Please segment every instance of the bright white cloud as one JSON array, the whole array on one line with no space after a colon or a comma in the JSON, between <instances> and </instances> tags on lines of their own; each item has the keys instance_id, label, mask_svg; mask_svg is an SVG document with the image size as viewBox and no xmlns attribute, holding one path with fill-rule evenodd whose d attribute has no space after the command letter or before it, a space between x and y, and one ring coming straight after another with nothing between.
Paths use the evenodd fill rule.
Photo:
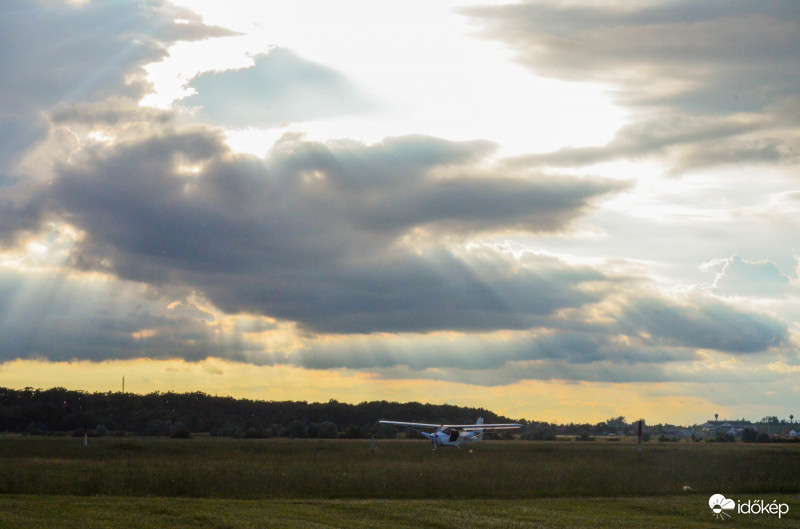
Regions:
<instances>
[{"instance_id":1,"label":"bright white cloud","mask_svg":"<svg viewBox=\"0 0 800 529\"><path fill-rule=\"evenodd\" d=\"M239 8L235 0L223 14L213 2L185 2L204 15L207 22L225 25L243 33L241 37L226 39L230 68L241 67L245 55L257 55L272 46L281 46L305 59L333 68L362 87L365 94L380 102L372 116L306 123L298 129L319 140L346 137L374 143L386 136L421 132L456 140L487 138L499 144L503 154L550 150L562 145L602 144L610 139L624 117L624 112L610 102L602 87L536 77L510 60L511 53L501 45L476 37L467 17L458 10L469 2L416 2L400 4L392 2L298 2L253 4L245 1ZM224 70L224 60L212 52L202 67L198 63L209 43L180 44L168 68L149 68L164 102L182 95L176 84L184 84L201 70ZM263 154L266 148L249 144L256 153ZM176 80L174 70L182 72Z\"/></svg>"}]
</instances>

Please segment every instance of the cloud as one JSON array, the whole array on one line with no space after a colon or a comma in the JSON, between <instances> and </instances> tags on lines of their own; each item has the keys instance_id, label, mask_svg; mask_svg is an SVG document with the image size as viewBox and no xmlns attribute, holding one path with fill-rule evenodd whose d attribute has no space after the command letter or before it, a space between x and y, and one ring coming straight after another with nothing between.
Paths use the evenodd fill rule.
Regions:
<instances>
[{"instance_id":1,"label":"cloud","mask_svg":"<svg viewBox=\"0 0 800 529\"><path fill-rule=\"evenodd\" d=\"M351 114L362 114L375 108L375 104L341 73L322 65L304 59L288 49L274 48L269 53L256 56L251 67L239 70L203 73L188 83L195 90L196 94L183 99L182 104L200 107L201 114L212 122L233 127L267 126L290 122L306 121Z\"/></svg>"},{"instance_id":2,"label":"cloud","mask_svg":"<svg viewBox=\"0 0 800 529\"><path fill-rule=\"evenodd\" d=\"M265 159L230 154L218 134L203 128L160 135L107 148L100 145L76 155L49 189L48 209L87 233L72 261L75 266L112 272L123 278L158 284L178 283L196 286L224 311L248 311L297 322L320 332L354 332L516 328L527 326L531 318L596 298L579 287L583 282L604 280L595 270L562 267L556 261L540 258L521 265L495 251L466 257L424 242L426 238L511 230L544 232L563 229L599 196L621 189L621 184L608 180L476 174L472 164L482 163L493 147L485 142L453 142L422 136L391 138L372 146L348 142L321 144L288 137ZM413 243L420 230L428 235Z\"/></svg>"},{"instance_id":3,"label":"cloud","mask_svg":"<svg viewBox=\"0 0 800 529\"><path fill-rule=\"evenodd\" d=\"M638 285L635 278L618 277L616 283L594 302L538 318L529 329L502 332L409 334L328 337L313 341L279 361L311 369L350 369L371 372L386 378L423 378L454 381L483 385L505 385L521 380L585 380L611 382L674 381L699 382L716 380L730 382L733 371L715 369L707 359L710 350L722 357L763 354L789 350L791 338L787 324L772 316L742 309L717 296L696 289L680 295L661 290L648 283ZM751 382L757 375L747 372Z\"/></svg>"},{"instance_id":4,"label":"cloud","mask_svg":"<svg viewBox=\"0 0 800 529\"><path fill-rule=\"evenodd\" d=\"M0 128L2 141L0 143L0 185L7 185L15 181L11 170L16 164L24 152L37 141L45 137L49 128L46 119L38 113L36 108L17 97L12 96L0 95Z\"/></svg>"},{"instance_id":5,"label":"cloud","mask_svg":"<svg viewBox=\"0 0 800 529\"><path fill-rule=\"evenodd\" d=\"M701 266L701 270L717 272L713 285L713 287L725 295L738 295L760 297L781 297L787 294L790 286L790 279L780 271L779 267L773 262L767 260L757 261L750 261L742 259L738 254L726 259L720 259L714 260Z\"/></svg>"},{"instance_id":6,"label":"cloud","mask_svg":"<svg viewBox=\"0 0 800 529\"><path fill-rule=\"evenodd\" d=\"M539 74L572 81L602 83L617 103L631 110L634 122L620 130L616 138L605 147L567 148L530 159L543 163L561 165L594 163L621 158L637 158L648 155L666 157L670 164L669 175L682 174L692 170L726 164L796 163L797 154L785 132L797 126L797 114L786 110L796 106L793 73L800 68L800 56L796 52L800 30L798 6L778 1L752 3L713 1L701 3L684 1L648 2L624 6L571 3L524 2L519 4L465 9L465 13L482 26L482 35L505 42L518 53L518 60Z\"/></svg>"},{"instance_id":7,"label":"cloud","mask_svg":"<svg viewBox=\"0 0 800 529\"><path fill-rule=\"evenodd\" d=\"M73 274L41 274L1 269L0 274L0 331L4 337L0 349L0 362L15 359L45 359L53 361L125 359L136 358L184 358L190 360L200 360L211 355L236 357L237 351L233 348L222 350L214 345L213 330L205 324L207 319L180 308L168 309L168 301L143 285L120 282L113 279Z\"/></svg>"},{"instance_id":8,"label":"cloud","mask_svg":"<svg viewBox=\"0 0 800 529\"><path fill-rule=\"evenodd\" d=\"M738 363L713 361L692 351L665 350L663 355L653 355L657 360L647 361L648 355L640 351L641 361L620 361L616 359L600 359L577 364L568 359L548 358L491 362L493 354L503 355L504 343L499 341L482 355L487 359L482 363L469 356L443 366L424 364L423 355L411 362L403 361L385 367L379 365L349 368L362 373L368 373L374 378L390 381L403 380L425 380L450 382L488 387L506 386L526 381L565 381L569 383L592 382L623 384L647 384L642 394L649 396L684 382L693 388L689 393L713 387L718 391L729 391L731 387L750 388L778 387L793 382L795 366L783 365L764 365L759 358ZM376 349L372 355L379 359L384 352ZM306 366L290 356L292 365ZM326 367L319 367L315 369L331 369Z\"/></svg>"},{"instance_id":9,"label":"cloud","mask_svg":"<svg viewBox=\"0 0 800 529\"><path fill-rule=\"evenodd\" d=\"M206 25L190 11L159 2L142 3L131 0L112 2L92 2L78 6L55 2L32 2L20 0L7 0L0 7L0 105L0 186L4 187L0 203L7 214L0 222L0 242L8 243L16 231L36 229L41 213L29 202L30 186L15 168L27 150L47 137L51 127L48 112L58 105L102 100L109 97L141 98L147 90L142 67L165 57L168 44L181 40L192 40L233 34L227 30ZM175 23L180 18L186 23Z\"/></svg>"},{"instance_id":10,"label":"cloud","mask_svg":"<svg viewBox=\"0 0 800 529\"><path fill-rule=\"evenodd\" d=\"M634 334L647 333L652 342L666 345L715 350L737 354L762 352L770 348L785 345L790 337L787 324L771 316L742 310L716 297L696 290L686 295L673 300L665 297L632 296L625 302L618 317L622 326L633 326L627 333Z\"/></svg>"},{"instance_id":11,"label":"cloud","mask_svg":"<svg viewBox=\"0 0 800 529\"><path fill-rule=\"evenodd\" d=\"M44 109L60 103L100 100L110 96L142 97L147 87L143 80L143 66L167 56L166 45L181 40L193 40L233 34L229 30L205 25L190 11L159 2L142 3L131 0L113 2L92 2L78 7L54 2L47 3L10 0L3 3L0 19L0 69L7 74L0 79L0 93L4 94L9 105L15 104L14 98L35 108ZM175 19L183 19L185 23L176 23ZM4 111L13 107L4 105Z\"/></svg>"},{"instance_id":12,"label":"cloud","mask_svg":"<svg viewBox=\"0 0 800 529\"><path fill-rule=\"evenodd\" d=\"M159 129L169 126L174 126L175 114L171 111L145 107L140 106L136 100L131 98L112 96L99 101L83 102L68 104L60 104L54 107L51 113L51 118L56 125L63 125L79 131L83 128L97 129L108 128L112 130L115 136L124 136L125 131L141 123L147 123L149 127L145 129L147 133L152 134ZM147 135L140 130L136 136Z\"/></svg>"},{"instance_id":13,"label":"cloud","mask_svg":"<svg viewBox=\"0 0 800 529\"><path fill-rule=\"evenodd\" d=\"M377 371L400 368L415 371L448 370L452 368L462 371L476 371L499 370L505 373L505 383L524 378L556 378L549 366L558 366L562 372L566 372L565 366L575 366L575 372L585 373L595 365L650 365L690 360L695 357L694 352L685 348L649 347L634 346L615 339L612 329L595 329L594 331L546 328L547 320L542 320L542 327L530 330L464 334L448 333L387 335L383 334L359 336L324 338L309 343L286 358L289 363L311 369L336 369L341 368ZM512 377L513 368L524 364L541 368L537 376Z\"/></svg>"},{"instance_id":14,"label":"cloud","mask_svg":"<svg viewBox=\"0 0 800 529\"><path fill-rule=\"evenodd\" d=\"M657 290L645 295L640 287L653 288L643 277L609 273L608 267L579 265L542 253L513 254L510 247L475 242L474 235L520 231L546 234L567 229L572 220L584 214L598 197L624 189L624 184L603 179L544 176L490 164L494 146L485 141L455 142L424 136L392 137L372 146L350 141L314 142L286 135L265 159L230 153L219 131L202 127L177 129L167 120L162 130L107 143L88 144L58 167L48 191L35 197L37 206L81 231L67 263L74 268L101 272L167 292L177 288L198 292L225 314L252 314L295 323L318 338L289 355L239 334L223 352L198 314L184 313L180 325L170 319L152 326L133 322L120 337L98 335L110 356L140 355L142 340L152 340L157 355L197 359L216 355L262 364L291 364L314 369L411 370L427 378L432 370L496 370L490 380L510 382L521 376L560 378L587 376L589 367L616 366L628 366L615 380L641 375L653 380L669 376L655 366L688 361L702 348L736 354L762 352L788 343L787 325L772 317L740 309L711 294L673 297ZM117 118L98 105L77 107L59 119L113 123ZM173 344L166 335L151 329L176 329ZM27 348L18 340L21 350L47 351L43 344ZM91 313L80 320L103 328ZM516 372L511 366L534 362ZM74 353L68 347L56 357Z\"/></svg>"},{"instance_id":15,"label":"cloud","mask_svg":"<svg viewBox=\"0 0 800 529\"><path fill-rule=\"evenodd\" d=\"M735 117L723 118L662 116L645 121L636 121L619 129L612 141L603 146L575 147L567 147L548 153L521 156L516 160L527 164L534 163L556 166L589 165L619 158L635 159L655 155L667 156L672 154L675 159L687 155L687 151L675 149L700 144L702 149L707 149L704 160L720 156L720 148L712 149L713 142L723 141L732 136L743 135L757 130L764 126L762 121ZM766 145L756 146L754 142L748 146L742 145L732 161L763 160L773 161L781 158L776 151L771 156L764 152ZM700 152L691 157L696 166L702 166ZM688 167L692 160L684 160L682 166ZM723 162L727 160L717 158L717 162Z\"/></svg>"},{"instance_id":16,"label":"cloud","mask_svg":"<svg viewBox=\"0 0 800 529\"><path fill-rule=\"evenodd\" d=\"M771 261L749 262L736 256L705 265L716 274L715 288L675 294L648 276L675 263L670 241L687 245L684 216L633 218L624 207L590 216L606 198L633 189L630 182L587 176L583 167L618 158L667 160L674 172L726 163L786 163L795 160L780 127L793 127L792 102L776 64L797 64L787 53L764 60L764 77L745 80L742 66L771 50L762 22L778 4L736 6L726 15L713 3L690 16L687 3L629 7L625 10L528 4L472 11L499 37L517 46L522 62L551 76L604 82L635 117L605 146L572 148L502 160L491 140L455 141L423 135L406 135L368 144L344 139L320 142L286 134L263 159L231 152L220 129L182 124L176 112L138 106L147 90L142 67L162 58L171 42L230 33L206 26L196 16L159 3L117 2L71 6L41 3L26 16L23 35L3 16L0 25L13 32L15 47L0 47L0 62L12 74L1 80L0 121L0 239L8 248L0 257L0 361L27 358L69 361L144 358L200 360L214 357L258 365L286 365L315 370L357 370L372 377L444 380L490 386L529 380L632 382L757 380L791 375L795 332L788 300L759 300L757 307L779 308L783 318L743 305L745 297L782 296L788 280ZM202 106L205 116L225 125L250 126L368 112L374 103L340 73L277 47L248 69L204 74L191 81L198 94L184 103ZM767 191L781 220L791 219L798 197L775 186ZM573 229L581 221L606 234L577 250ZM627 244L644 246L635 265L619 254L620 234L638 233ZM730 52L723 47L746 19L753 23L753 42L739 41ZM753 374L746 368L717 369L724 361L753 367L760 358L780 367ZM703 229L723 245L728 228L712 223ZM712 185L690 195L715 200L726 189ZM604 263L582 264L572 255L612 255ZM725 84L742 78L737 100ZM658 200L688 201L682 190ZM722 20L732 21L725 31L708 33ZM680 39L699 54L679 54ZM653 46L641 36L647 27L654 32ZM723 101L704 103L715 89ZM44 227L60 235L48 240ZM614 217L602 226L602 214Z\"/></svg>"},{"instance_id":17,"label":"cloud","mask_svg":"<svg viewBox=\"0 0 800 529\"><path fill-rule=\"evenodd\" d=\"M795 93L792 73L799 66L796 50L800 9L796 5L774 0L756 3L713 1L702 3L681 0L666 2L646 2L620 8L616 5L600 6L596 4L526 2L505 6L473 8L466 11L484 24L485 35L508 42L520 52L519 60L541 73L565 79L601 81L624 87L616 96L626 104L634 106L678 107L687 112L706 114L757 111Z\"/></svg>"}]
</instances>

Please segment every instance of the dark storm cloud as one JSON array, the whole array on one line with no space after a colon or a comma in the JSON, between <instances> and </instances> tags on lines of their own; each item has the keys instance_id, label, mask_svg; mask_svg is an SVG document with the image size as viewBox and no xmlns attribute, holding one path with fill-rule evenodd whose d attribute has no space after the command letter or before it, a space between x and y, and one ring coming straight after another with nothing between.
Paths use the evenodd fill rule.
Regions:
<instances>
[{"instance_id":1,"label":"dark storm cloud","mask_svg":"<svg viewBox=\"0 0 800 529\"><path fill-rule=\"evenodd\" d=\"M181 102L189 106L199 106L203 116L215 123L238 127L273 125L288 121L295 122L348 114L361 114L375 107L361 91L343 75L327 67L304 59L287 49L275 48L267 54L256 56L254 65L248 68L230 71L203 73L188 84L198 92Z\"/></svg>"},{"instance_id":2,"label":"dark storm cloud","mask_svg":"<svg viewBox=\"0 0 800 529\"><path fill-rule=\"evenodd\" d=\"M568 80L604 83L616 102L632 110L635 122L620 130L615 140L605 147L566 149L534 158L539 162L561 165L594 163L616 158L667 154L672 167L669 172L676 175L693 169L729 163L768 163L797 161L797 155L782 129L798 126L797 113L786 109L796 108L796 72L800 70L800 6L787 1L731 2L717 0L701 2L677 1L608 6L530 2L503 6L474 8L465 11L482 26L482 35L508 43L518 54L519 60L537 73Z\"/></svg>"},{"instance_id":3,"label":"dark storm cloud","mask_svg":"<svg viewBox=\"0 0 800 529\"><path fill-rule=\"evenodd\" d=\"M392 138L371 147L347 141L323 145L286 137L265 160L228 154L219 136L202 128L86 152L64 168L51 190L50 206L87 233L73 264L112 271L123 278L162 284L177 282L200 289L227 312L248 311L294 321L317 331L352 332L519 328L529 326L533 318L596 299L598 294L580 288L582 284L605 279L596 270L566 267L544 258L524 266L493 251L465 258L437 246L402 242L420 229L432 238L469 232L514 230L555 231L583 212L597 196L621 189L618 183L598 179L542 178L476 174L471 164L483 160L493 149L487 142L452 142L421 136ZM182 171L186 165L196 165L197 173Z\"/></svg>"}]
</instances>

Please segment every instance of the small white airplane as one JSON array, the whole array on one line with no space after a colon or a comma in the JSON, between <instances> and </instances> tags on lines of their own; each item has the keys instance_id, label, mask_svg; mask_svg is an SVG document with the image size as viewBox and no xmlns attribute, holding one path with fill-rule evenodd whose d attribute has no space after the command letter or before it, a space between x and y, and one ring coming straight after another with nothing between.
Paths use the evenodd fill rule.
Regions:
<instances>
[{"instance_id":1,"label":"small white airplane","mask_svg":"<svg viewBox=\"0 0 800 529\"><path fill-rule=\"evenodd\" d=\"M470 442L480 442L483 438L484 430L507 429L521 428L521 424L515 423L493 424L484 424L482 418L479 418L475 424L465 425L444 425L394 421L380 420L379 423L399 426L403 426L415 432L432 441L434 450L441 446L451 446L460 447L462 444ZM436 430L432 432L424 432L417 428L432 428Z\"/></svg>"}]
</instances>

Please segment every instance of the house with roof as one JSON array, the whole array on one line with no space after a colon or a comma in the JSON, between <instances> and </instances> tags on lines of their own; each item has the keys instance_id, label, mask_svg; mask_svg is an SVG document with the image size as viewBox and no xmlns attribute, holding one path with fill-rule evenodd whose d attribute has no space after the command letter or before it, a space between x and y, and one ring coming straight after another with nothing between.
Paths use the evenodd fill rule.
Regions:
<instances>
[{"instance_id":1,"label":"house with roof","mask_svg":"<svg viewBox=\"0 0 800 529\"><path fill-rule=\"evenodd\" d=\"M703 431L710 434L720 431L735 436L740 436L745 428L754 428L753 422L742 419L743 420L710 420L700 426Z\"/></svg>"}]
</instances>

